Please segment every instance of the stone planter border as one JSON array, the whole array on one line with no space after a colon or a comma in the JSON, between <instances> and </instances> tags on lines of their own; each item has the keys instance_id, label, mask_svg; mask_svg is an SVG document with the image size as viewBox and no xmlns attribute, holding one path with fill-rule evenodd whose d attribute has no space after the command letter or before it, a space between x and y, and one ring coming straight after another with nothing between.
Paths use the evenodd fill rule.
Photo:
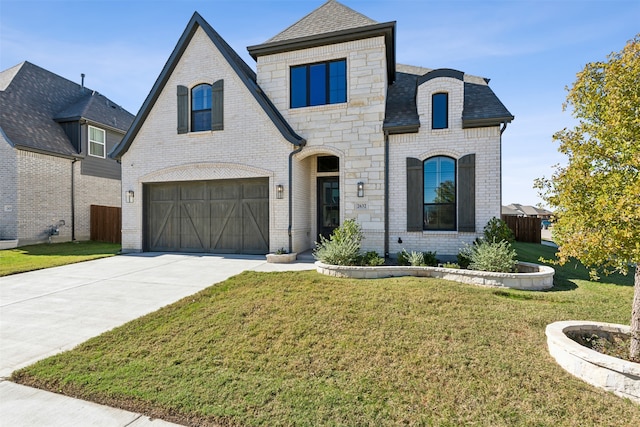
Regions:
<instances>
[{"instance_id":1,"label":"stone planter border","mask_svg":"<svg viewBox=\"0 0 640 427\"><path fill-rule=\"evenodd\" d=\"M297 253L293 252L293 253L282 254L278 254L272 253L266 255L267 262L270 263L290 263L294 262L297 258Z\"/></svg>"},{"instance_id":2,"label":"stone planter border","mask_svg":"<svg viewBox=\"0 0 640 427\"><path fill-rule=\"evenodd\" d=\"M601 331L615 333L630 333L630 327L625 325L584 321L562 321L549 324L546 328L547 343L549 352L560 366L573 375L594 386L604 389L624 398L628 398L636 403L640 403L640 363L636 363L609 356L588 348L574 341L565 334L569 332L594 332Z\"/></svg>"},{"instance_id":3,"label":"stone planter border","mask_svg":"<svg viewBox=\"0 0 640 427\"><path fill-rule=\"evenodd\" d=\"M341 266L325 264L318 261L315 263L318 273L336 277L373 279L381 278L407 276L426 277L438 278L482 286L518 289L525 290L543 290L553 287L553 277L555 272L553 268L536 264L520 262L518 264L519 273L499 273L437 267L391 266L366 267L352 266Z\"/></svg>"},{"instance_id":4,"label":"stone planter border","mask_svg":"<svg viewBox=\"0 0 640 427\"><path fill-rule=\"evenodd\" d=\"M18 244L18 240L17 239L15 240L0 240L0 250L11 249L12 249L16 248Z\"/></svg>"}]
</instances>

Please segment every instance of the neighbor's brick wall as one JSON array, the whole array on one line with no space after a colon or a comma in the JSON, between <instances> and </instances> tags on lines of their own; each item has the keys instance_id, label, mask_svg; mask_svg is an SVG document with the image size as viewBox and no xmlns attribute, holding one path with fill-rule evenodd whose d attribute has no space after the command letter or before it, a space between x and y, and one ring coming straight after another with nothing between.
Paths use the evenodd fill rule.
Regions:
<instances>
[{"instance_id":1,"label":"neighbor's brick wall","mask_svg":"<svg viewBox=\"0 0 640 427\"><path fill-rule=\"evenodd\" d=\"M288 155L295 147L285 140L257 103L244 84L202 30L198 29L136 138L122 160L122 191L135 190L135 203L123 203L122 245L124 251L141 251L143 246L142 237L142 226L143 184L153 182L204 180L261 177L269 177L270 203L270 250L288 246L288 210L287 206L288 176ZM190 88L202 82L210 83L224 78L224 130L183 134L177 135L176 91L179 84ZM285 194L282 200L275 199L275 186L279 184L285 185Z\"/></svg>"},{"instance_id":2,"label":"neighbor's brick wall","mask_svg":"<svg viewBox=\"0 0 640 427\"><path fill-rule=\"evenodd\" d=\"M66 225L59 229L60 234L51 240L56 241L71 241L71 160L63 158L40 154L21 150L17 150L18 176L18 209L19 213L18 226L19 246L48 241L48 226L57 224L59 220L64 220Z\"/></svg>"},{"instance_id":3,"label":"neighbor's brick wall","mask_svg":"<svg viewBox=\"0 0 640 427\"><path fill-rule=\"evenodd\" d=\"M340 189L341 193L340 220L355 218L362 226L365 237L362 248L381 252L384 245L384 138L382 130L385 108L387 81L384 36L367 39L311 48L259 57L257 64L258 83L297 133L307 139L307 145L296 159L308 159L313 156L308 163L308 193L299 193L298 203L309 203L309 208L303 211L307 216L300 231L311 230L308 241L311 245L316 239L316 168L315 157L319 155L336 155L340 157ZM347 103L290 109L289 70L291 66L338 59L347 58ZM361 181L365 184L365 198L356 198L356 184ZM296 217L297 229L302 218Z\"/></svg>"},{"instance_id":4,"label":"neighbor's brick wall","mask_svg":"<svg viewBox=\"0 0 640 427\"><path fill-rule=\"evenodd\" d=\"M75 185L75 240L90 240L90 205L98 205L116 207L121 207L121 184L120 180L103 178L86 175L81 175L81 166L80 162L76 162L75 167L75 175L74 179Z\"/></svg>"},{"instance_id":5,"label":"neighbor's brick wall","mask_svg":"<svg viewBox=\"0 0 640 427\"><path fill-rule=\"evenodd\" d=\"M17 154L15 150L4 137L4 133L0 129L0 240L13 240L18 239L18 184Z\"/></svg>"}]
</instances>

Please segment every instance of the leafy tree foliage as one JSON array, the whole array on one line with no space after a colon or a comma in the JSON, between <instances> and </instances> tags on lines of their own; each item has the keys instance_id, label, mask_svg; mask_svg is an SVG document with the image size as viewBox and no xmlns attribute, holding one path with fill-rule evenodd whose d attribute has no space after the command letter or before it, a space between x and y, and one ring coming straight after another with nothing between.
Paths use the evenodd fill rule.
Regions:
<instances>
[{"instance_id":1,"label":"leafy tree foliage","mask_svg":"<svg viewBox=\"0 0 640 427\"><path fill-rule=\"evenodd\" d=\"M536 183L544 199L556 209L557 222L554 228L554 238L559 245L558 259L561 264L573 257L592 268L593 277L597 277L596 268L606 273L616 271L625 273L635 265L635 292L631 321L632 335L631 358L640 362L640 61L640 34L637 34L621 51L610 54L606 61L589 63L577 76L577 80L569 90L564 109L571 107L578 124L572 129L565 129L555 134L554 139L560 142L559 151L569 157L567 166L558 166L551 179L539 179Z\"/></svg>"}]
</instances>

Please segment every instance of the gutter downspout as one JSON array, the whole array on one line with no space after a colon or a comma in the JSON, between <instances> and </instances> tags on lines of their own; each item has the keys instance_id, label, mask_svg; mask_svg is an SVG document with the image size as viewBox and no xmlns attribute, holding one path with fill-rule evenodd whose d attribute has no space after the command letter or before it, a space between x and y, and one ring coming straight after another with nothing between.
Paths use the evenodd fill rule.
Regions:
<instances>
[{"instance_id":1,"label":"gutter downspout","mask_svg":"<svg viewBox=\"0 0 640 427\"><path fill-rule=\"evenodd\" d=\"M506 129L507 127L507 122L502 122L503 126L500 130L500 145L499 149L500 159L500 211L502 208L503 203L502 196L502 135Z\"/></svg>"},{"instance_id":2,"label":"gutter downspout","mask_svg":"<svg viewBox=\"0 0 640 427\"><path fill-rule=\"evenodd\" d=\"M387 129L384 132L385 141L384 154L384 257L389 259L389 133Z\"/></svg>"},{"instance_id":3,"label":"gutter downspout","mask_svg":"<svg viewBox=\"0 0 640 427\"><path fill-rule=\"evenodd\" d=\"M302 141L299 147L291 152L290 151L288 162L288 252L292 254L292 217L293 213L292 208L292 188L293 180L292 176L293 170L293 165L292 160L294 155L298 153L303 149L306 144L306 141Z\"/></svg>"},{"instance_id":4,"label":"gutter downspout","mask_svg":"<svg viewBox=\"0 0 640 427\"><path fill-rule=\"evenodd\" d=\"M74 170L75 168L75 164L78 160L78 158L73 158L71 165L71 236L72 242L75 242L75 184L75 174Z\"/></svg>"}]
</instances>

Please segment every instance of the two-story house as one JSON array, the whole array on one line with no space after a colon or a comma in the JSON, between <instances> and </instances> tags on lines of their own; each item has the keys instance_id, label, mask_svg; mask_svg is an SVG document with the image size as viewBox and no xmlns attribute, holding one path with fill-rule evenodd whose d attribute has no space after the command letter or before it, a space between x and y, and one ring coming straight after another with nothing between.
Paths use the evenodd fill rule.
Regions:
<instances>
[{"instance_id":1,"label":"two-story house","mask_svg":"<svg viewBox=\"0 0 640 427\"><path fill-rule=\"evenodd\" d=\"M47 242L54 232L53 241L88 240L90 236L90 205L121 206L120 164L107 155L122 139L135 117L102 95L96 92L28 62L24 62L0 73L0 242L12 242L11 246Z\"/></svg>"},{"instance_id":2,"label":"two-story house","mask_svg":"<svg viewBox=\"0 0 640 427\"><path fill-rule=\"evenodd\" d=\"M448 69L433 70L395 64L395 22L378 23L336 1L330 0L263 44L247 48L257 64L255 73L201 16L195 12L125 138L110 155L122 161L123 190L135 193L134 203L123 205L123 251L175 251L264 253L282 248L298 252L312 248L319 235L327 235L347 218L354 218L363 226L364 249L392 255L403 249L438 251L438 255L455 255L464 242L473 242L490 218L501 215L501 134L513 117L483 79Z\"/></svg>"}]
</instances>

